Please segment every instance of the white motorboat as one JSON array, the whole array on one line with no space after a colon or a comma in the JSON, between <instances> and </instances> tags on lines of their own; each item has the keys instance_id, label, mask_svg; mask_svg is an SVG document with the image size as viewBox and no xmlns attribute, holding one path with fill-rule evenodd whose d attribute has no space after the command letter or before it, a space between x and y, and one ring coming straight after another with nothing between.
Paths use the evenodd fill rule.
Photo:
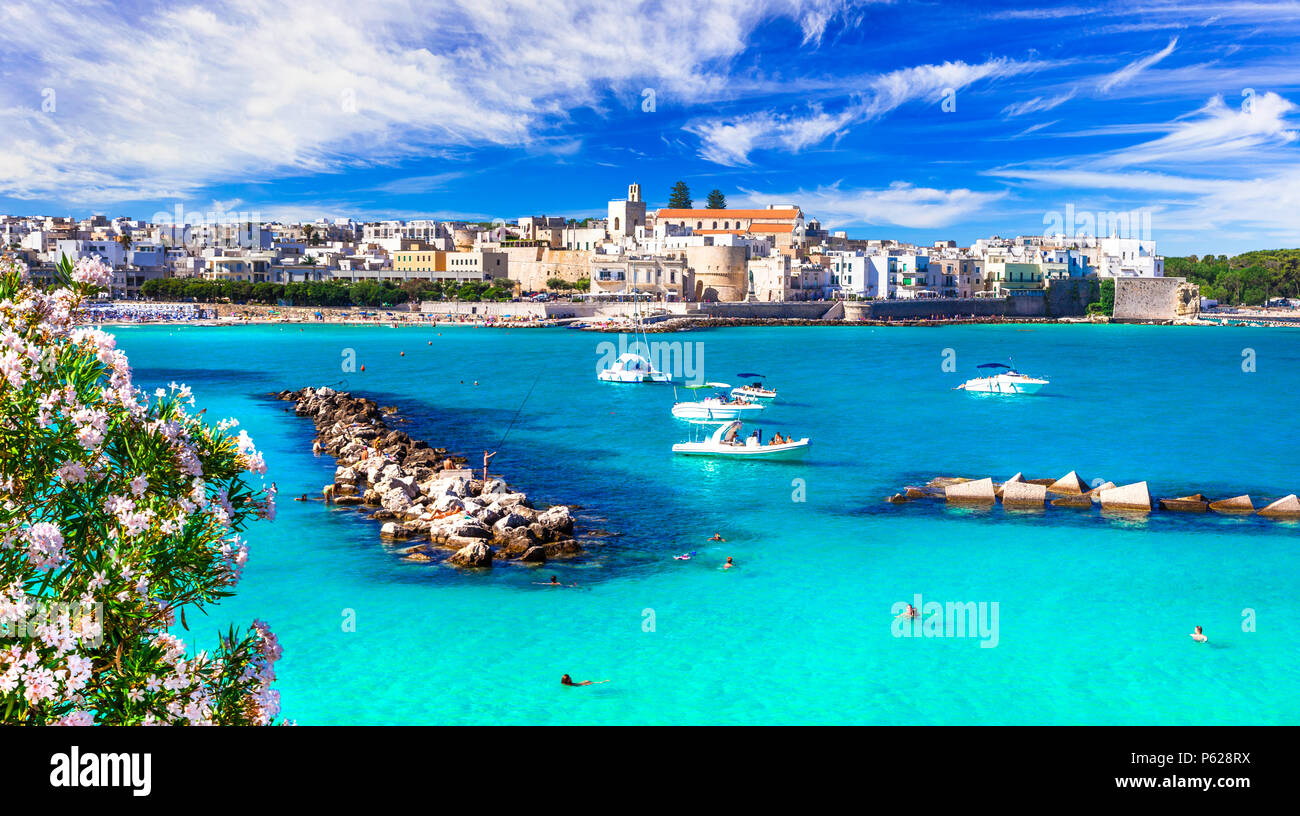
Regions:
<instances>
[{"instance_id":1,"label":"white motorboat","mask_svg":"<svg viewBox=\"0 0 1300 816\"><path fill-rule=\"evenodd\" d=\"M605 382L624 383L667 383L672 381L669 375L654 368L653 364L646 358L638 354L629 352L620 355L614 363L607 368L598 372L598 379Z\"/></svg>"},{"instance_id":2,"label":"white motorboat","mask_svg":"<svg viewBox=\"0 0 1300 816\"><path fill-rule=\"evenodd\" d=\"M978 368L995 370L1001 369L987 376L974 378L953 389L974 393L1001 394L1034 394L1050 384L1048 380L1031 377L1021 373L1004 364L996 363L978 365Z\"/></svg>"},{"instance_id":3,"label":"white motorboat","mask_svg":"<svg viewBox=\"0 0 1300 816\"><path fill-rule=\"evenodd\" d=\"M740 398L728 398L722 393L697 400L677 402L673 405L671 413L675 417L683 419L724 422L743 418L763 410L765 406ZM727 384L711 382L699 385L690 385L685 387L694 390L709 388L726 389L731 387Z\"/></svg>"},{"instance_id":4,"label":"white motorboat","mask_svg":"<svg viewBox=\"0 0 1300 816\"><path fill-rule=\"evenodd\" d=\"M741 421L733 421L719 426L707 440L673 444L672 451L676 454L720 457L744 459L786 460L802 458L810 445L810 441L807 437L775 444L765 444L761 442L758 432L744 439L739 436L742 425Z\"/></svg>"},{"instance_id":5,"label":"white motorboat","mask_svg":"<svg viewBox=\"0 0 1300 816\"><path fill-rule=\"evenodd\" d=\"M776 390L764 388L761 381L762 375L750 373L743 373L737 376L748 379L757 378L753 381L732 390L730 396L751 399L771 400L776 398Z\"/></svg>"}]
</instances>

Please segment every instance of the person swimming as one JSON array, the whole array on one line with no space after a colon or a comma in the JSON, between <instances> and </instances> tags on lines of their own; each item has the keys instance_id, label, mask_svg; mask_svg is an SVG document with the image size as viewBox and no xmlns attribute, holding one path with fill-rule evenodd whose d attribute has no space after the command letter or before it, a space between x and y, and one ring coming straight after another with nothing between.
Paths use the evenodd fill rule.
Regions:
<instances>
[{"instance_id":1,"label":"person swimming","mask_svg":"<svg viewBox=\"0 0 1300 816\"><path fill-rule=\"evenodd\" d=\"M548 582L532 582L536 585L551 586L562 587L566 586L573 587L577 587L577 584L566 585L561 583L556 575L552 575Z\"/></svg>"},{"instance_id":2,"label":"person swimming","mask_svg":"<svg viewBox=\"0 0 1300 816\"><path fill-rule=\"evenodd\" d=\"M711 541L725 542L727 540L718 533L713 534L715 535L706 540Z\"/></svg>"},{"instance_id":3,"label":"person swimming","mask_svg":"<svg viewBox=\"0 0 1300 816\"><path fill-rule=\"evenodd\" d=\"M906 610L895 617L895 621L901 618L907 618L911 619L919 617L919 613L914 606L909 603Z\"/></svg>"},{"instance_id":4,"label":"person swimming","mask_svg":"<svg viewBox=\"0 0 1300 816\"><path fill-rule=\"evenodd\" d=\"M1198 625L1190 635L1193 640L1200 643L1204 643L1208 642L1208 637L1203 632L1203 627Z\"/></svg>"},{"instance_id":5,"label":"person swimming","mask_svg":"<svg viewBox=\"0 0 1300 816\"><path fill-rule=\"evenodd\" d=\"M690 560L693 556L697 554L697 551L691 551L691 552L678 555L674 556L674 559L679 560Z\"/></svg>"},{"instance_id":6,"label":"person swimming","mask_svg":"<svg viewBox=\"0 0 1300 816\"><path fill-rule=\"evenodd\" d=\"M587 680L578 682L573 680L569 674L564 674L561 679L561 684L568 686L587 686L602 683L609 682L608 680L594 681Z\"/></svg>"},{"instance_id":7,"label":"person swimming","mask_svg":"<svg viewBox=\"0 0 1300 816\"><path fill-rule=\"evenodd\" d=\"M723 569L729 569L733 567L737 566L734 562L732 556L728 556L723 566Z\"/></svg>"}]
</instances>

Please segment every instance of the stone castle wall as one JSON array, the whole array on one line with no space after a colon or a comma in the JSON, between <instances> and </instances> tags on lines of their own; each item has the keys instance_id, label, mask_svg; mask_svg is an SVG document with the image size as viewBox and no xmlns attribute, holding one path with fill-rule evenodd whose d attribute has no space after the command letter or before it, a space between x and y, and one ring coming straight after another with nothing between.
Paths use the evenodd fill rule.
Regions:
<instances>
[{"instance_id":1,"label":"stone castle wall","mask_svg":"<svg viewBox=\"0 0 1300 816\"><path fill-rule=\"evenodd\" d=\"M1187 283L1186 279L1175 277L1155 278L1117 278L1113 318L1118 321L1162 321L1195 316L1199 311L1200 294L1198 285Z\"/></svg>"}]
</instances>

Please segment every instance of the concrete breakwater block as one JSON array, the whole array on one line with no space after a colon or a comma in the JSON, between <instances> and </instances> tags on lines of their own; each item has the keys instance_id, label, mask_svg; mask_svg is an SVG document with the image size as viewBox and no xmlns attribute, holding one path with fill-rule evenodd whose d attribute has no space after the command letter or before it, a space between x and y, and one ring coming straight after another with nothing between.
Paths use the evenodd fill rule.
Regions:
<instances>
[{"instance_id":1,"label":"concrete breakwater block","mask_svg":"<svg viewBox=\"0 0 1300 816\"><path fill-rule=\"evenodd\" d=\"M935 477L926 483L925 487L933 489L944 489L950 485L973 481L965 477Z\"/></svg>"},{"instance_id":2,"label":"concrete breakwater block","mask_svg":"<svg viewBox=\"0 0 1300 816\"><path fill-rule=\"evenodd\" d=\"M1214 512L1221 513L1248 514L1254 513L1255 509L1249 495L1243 495L1223 500L1215 501L1209 503L1209 509Z\"/></svg>"},{"instance_id":3,"label":"concrete breakwater block","mask_svg":"<svg viewBox=\"0 0 1300 816\"><path fill-rule=\"evenodd\" d=\"M1047 488L1048 492L1063 494L1081 494L1086 492L1085 484L1077 472L1072 470L1064 476L1056 480Z\"/></svg>"},{"instance_id":4,"label":"concrete breakwater block","mask_svg":"<svg viewBox=\"0 0 1300 816\"><path fill-rule=\"evenodd\" d=\"M1086 494L1093 503L1100 503L1100 496L1102 491L1108 490L1116 487L1116 485L1112 482L1107 481L1093 489Z\"/></svg>"},{"instance_id":5,"label":"concrete breakwater block","mask_svg":"<svg viewBox=\"0 0 1300 816\"><path fill-rule=\"evenodd\" d=\"M1062 507L1080 509L1090 509L1094 503L1089 496L1080 494L1081 495L1064 495L1054 498L1050 501L1050 505L1057 507Z\"/></svg>"},{"instance_id":6,"label":"concrete breakwater block","mask_svg":"<svg viewBox=\"0 0 1300 816\"><path fill-rule=\"evenodd\" d=\"M983 503L991 504L997 501L992 479L987 477L982 479L949 484L944 488L946 500L950 502Z\"/></svg>"},{"instance_id":7,"label":"concrete breakwater block","mask_svg":"<svg viewBox=\"0 0 1300 816\"><path fill-rule=\"evenodd\" d=\"M1274 518L1300 518L1300 499L1294 493L1275 501L1260 510L1258 515Z\"/></svg>"},{"instance_id":8,"label":"concrete breakwater block","mask_svg":"<svg viewBox=\"0 0 1300 816\"><path fill-rule=\"evenodd\" d=\"M1169 499L1159 499L1158 504L1160 510L1174 512L1188 512L1203 513L1207 511L1209 503L1202 494L1197 494Z\"/></svg>"},{"instance_id":9,"label":"concrete breakwater block","mask_svg":"<svg viewBox=\"0 0 1300 816\"><path fill-rule=\"evenodd\" d=\"M1100 492L1100 501L1102 509L1141 511L1149 512L1152 508L1151 500L1147 483L1145 481L1117 487Z\"/></svg>"},{"instance_id":10,"label":"concrete breakwater block","mask_svg":"<svg viewBox=\"0 0 1300 816\"><path fill-rule=\"evenodd\" d=\"M1047 490L1045 486L1020 481L1004 483L1002 493L1003 506L1032 507L1042 507L1046 500Z\"/></svg>"},{"instance_id":11,"label":"concrete breakwater block","mask_svg":"<svg viewBox=\"0 0 1300 816\"><path fill-rule=\"evenodd\" d=\"M1022 472L1018 472L1001 484L995 484L995 493L998 498L1002 498L1005 487L1007 485L1025 482Z\"/></svg>"}]
</instances>

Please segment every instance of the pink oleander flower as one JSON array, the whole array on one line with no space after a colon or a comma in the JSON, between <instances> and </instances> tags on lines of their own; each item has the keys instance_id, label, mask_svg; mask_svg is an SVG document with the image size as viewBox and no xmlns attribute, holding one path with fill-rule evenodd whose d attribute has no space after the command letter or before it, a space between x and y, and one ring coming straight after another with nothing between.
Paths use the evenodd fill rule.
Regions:
<instances>
[{"instance_id":1,"label":"pink oleander flower","mask_svg":"<svg viewBox=\"0 0 1300 816\"><path fill-rule=\"evenodd\" d=\"M93 716L90 712L82 711L74 711L60 719L56 724L60 726L94 726L94 721Z\"/></svg>"},{"instance_id":2,"label":"pink oleander flower","mask_svg":"<svg viewBox=\"0 0 1300 816\"><path fill-rule=\"evenodd\" d=\"M78 259L73 268L72 279L76 282L90 285L100 288L107 288L111 285L113 278L112 269L97 256Z\"/></svg>"},{"instance_id":3,"label":"pink oleander flower","mask_svg":"<svg viewBox=\"0 0 1300 816\"><path fill-rule=\"evenodd\" d=\"M274 492L255 483L266 464L246 433L232 439L234 421L214 426L185 410L195 399L188 386L173 384L149 397L132 383L130 363L112 335L75 322L89 318L80 308L89 289L111 285L114 273L100 258L60 262L61 275L77 284L45 292L24 281L19 266L0 260L0 424L25 443L8 449L0 468L0 622L7 634L0 651L0 725L274 723L280 705L272 684L279 645L262 622L235 639L222 638L213 659L201 650L191 659L188 645L168 632L188 607L200 611L227 591L248 560L248 545L230 535L258 518L274 516ZM105 621L132 621L124 636L105 643Z\"/></svg>"},{"instance_id":4,"label":"pink oleander flower","mask_svg":"<svg viewBox=\"0 0 1300 816\"><path fill-rule=\"evenodd\" d=\"M56 472L56 476L62 481L67 484L80 484L86 482L86 470L80 463L71 461L59 467Z\"/></svg>"},{"instance_id":5,"label":"pink oleander flower","mask_svg":"<svg viewBox=\"0 0 1300 816\"><path fill-rule=\"evenodd\" d=\"M25 537L27 541L29 557L42 566L56 566L65 559L64 546L64 538L60 530L56 525L46 522L40 522L29 527L25 532Z\"/></svg>"}]
</instances>

